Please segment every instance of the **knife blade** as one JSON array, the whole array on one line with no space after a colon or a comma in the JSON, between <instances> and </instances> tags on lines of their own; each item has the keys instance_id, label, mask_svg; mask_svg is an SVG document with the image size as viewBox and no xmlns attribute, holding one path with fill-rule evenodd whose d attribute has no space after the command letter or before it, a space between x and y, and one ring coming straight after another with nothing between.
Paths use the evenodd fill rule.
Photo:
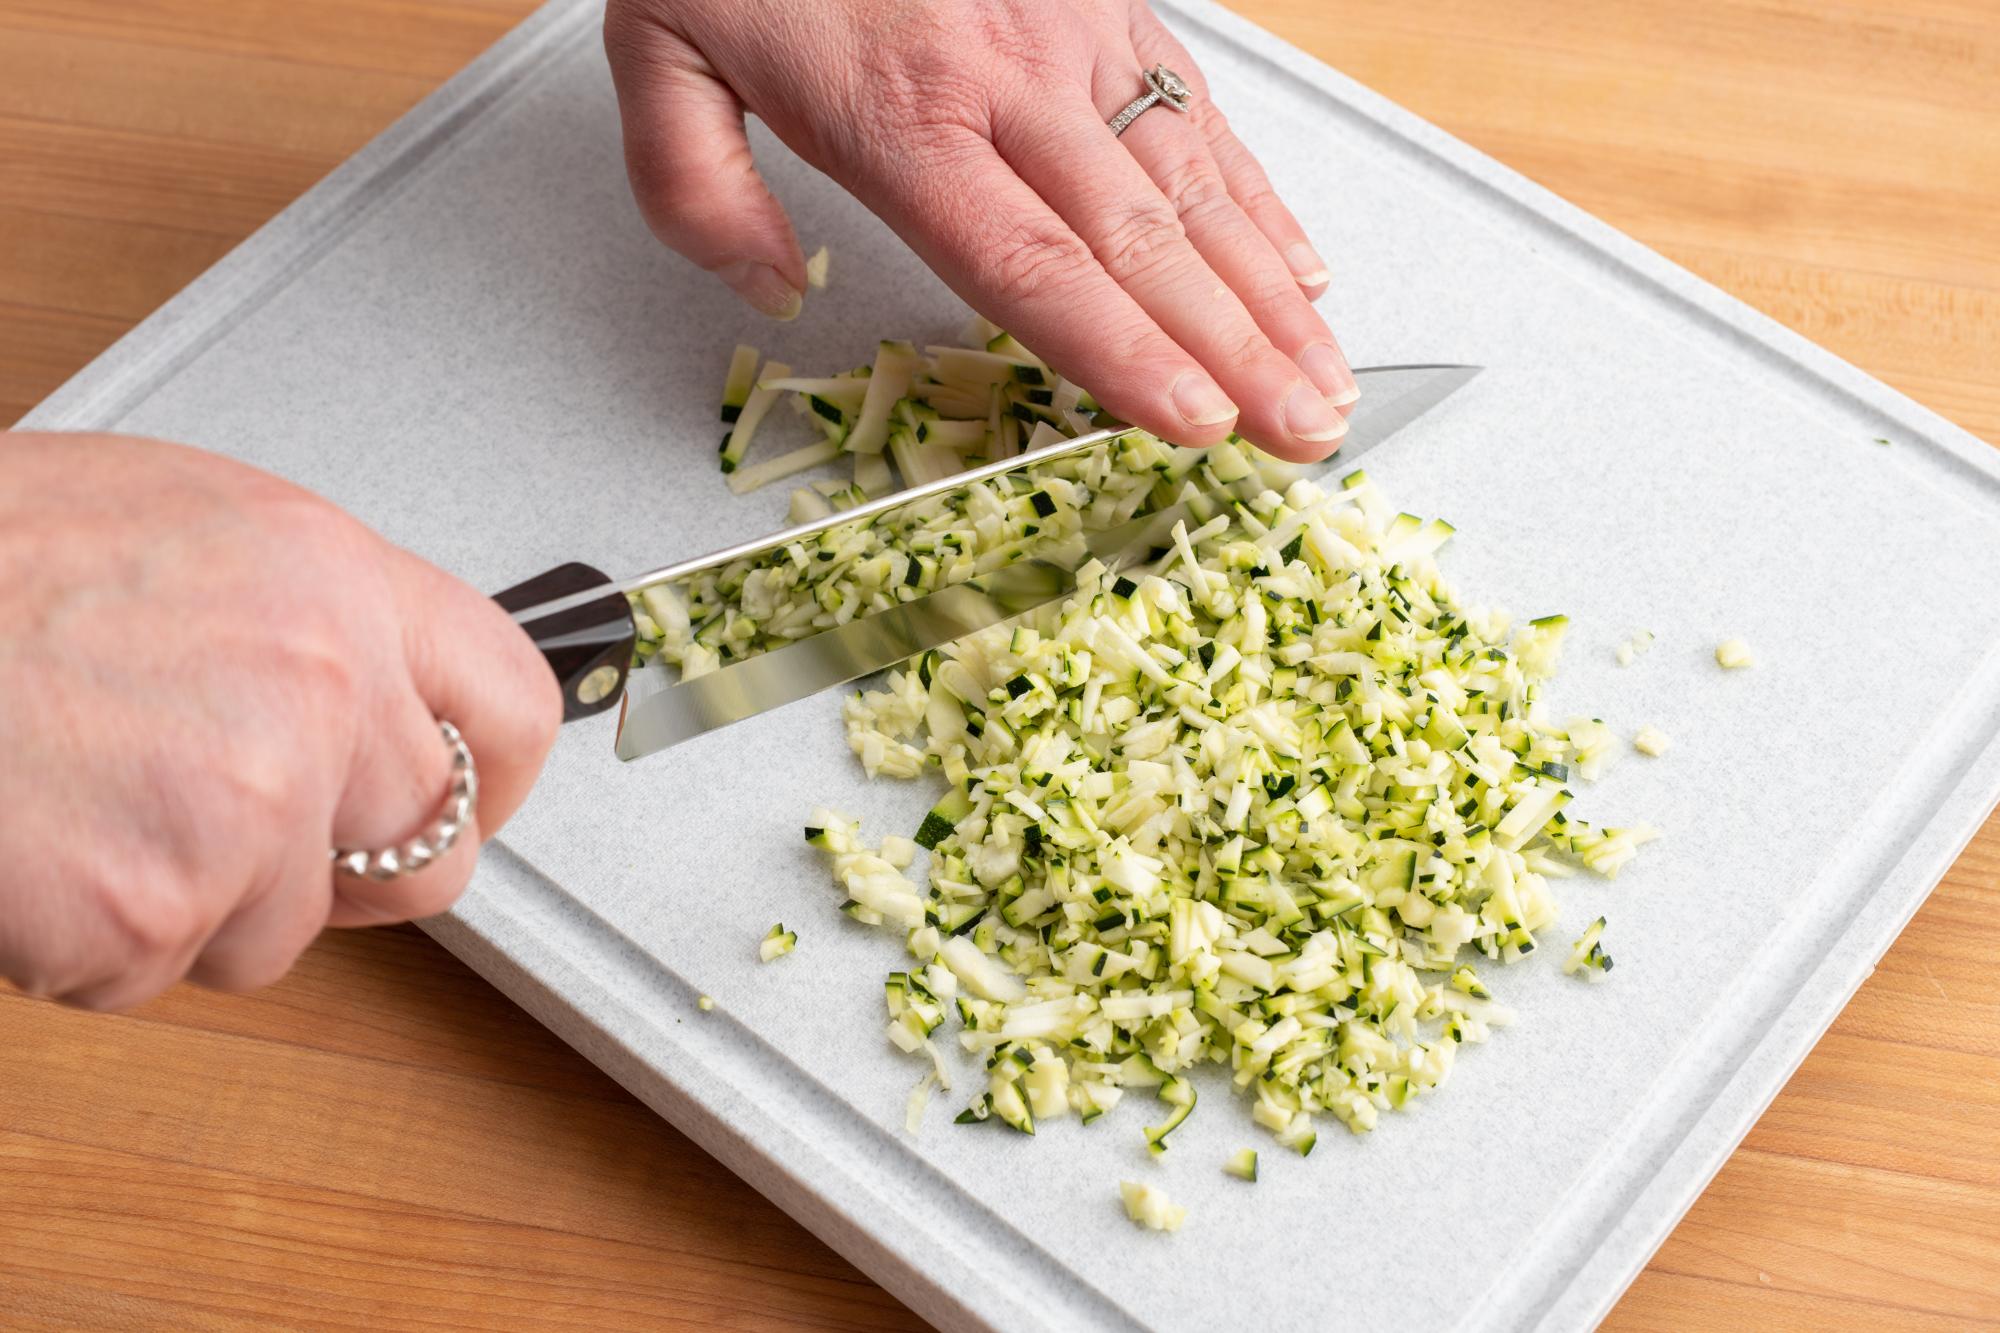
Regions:
<instances>
[{"instance_id":1,"label":"knife blade","mask_svg":"<svg viewBox=\"0 0 2000 1333\"><path fill-rule=\"evenodd\" d=\"M627 761L878 671L969 634L1027 613L1074 591L1074 570L1093 557L1115 571L1163 546L1175 522L1192 516L1188 502L1083 537L1081 541L776 648L684 682L671 682L660 664L634 670L627 679L616 743L617 755ZM1475 365L1372 366L1355 372L1367 389L1351 416L1341 450L1317 470L1350 469L1361 456L1436 406L1480 372ZM846 524L861 521L983 478L1095 447L1125 432L1097 432L899 495L767 538L659 570L618 585L619 593L674 581ZM516 615L530 619L550 615L549 603ZM567 598L573 608L580 598L605 596L602 587ZM1254 478L1238 485L1253 493L1265 484Z\"/></svg>"}]
</instances>

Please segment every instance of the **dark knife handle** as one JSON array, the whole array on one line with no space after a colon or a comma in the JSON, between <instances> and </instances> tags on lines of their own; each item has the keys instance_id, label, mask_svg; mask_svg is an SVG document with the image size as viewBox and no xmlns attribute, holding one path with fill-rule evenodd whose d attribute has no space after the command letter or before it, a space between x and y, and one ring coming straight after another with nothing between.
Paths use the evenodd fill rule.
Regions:
<instances>
[{"instance_id":1,"label":"dark knife handle","mask_svg":"<svg viewBox=\"0 0 2000 1333\"><path fill-rule=\"evenodd\" d=\"M602 713L621 701L635 646L636 628L629 602L606 574L586 564L570 562L495 595L494 601L511 613L599 587L607 589L605 597L525 623L524 628L548 662L563 690L565 723Z\"/></svg>"}]
</instances>

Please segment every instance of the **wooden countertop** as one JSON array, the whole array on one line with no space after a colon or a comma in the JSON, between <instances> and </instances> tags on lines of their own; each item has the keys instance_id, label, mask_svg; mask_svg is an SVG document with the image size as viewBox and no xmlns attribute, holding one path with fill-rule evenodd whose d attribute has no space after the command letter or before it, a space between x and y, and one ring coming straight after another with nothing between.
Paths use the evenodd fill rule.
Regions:
<instances>
[{"instance_id":1,"label":"wooden countertop","mask_svg":"<svg viewBox=\"0 0 2000 1333\"><path fill-rule=\"evenodd\" d=\"M327 936L277 988L233 999L182 988L128 1017L90 1017L0 994L0 1327L392 1327L907 1327L914 1317L413 929ZM2000 439L2000 12L1990 0L1465 0L1236 0L1239 9L1991 440ZM532 0L0 0L0 420L10 422L526 13ZM1611 1327L1956 1327L2000 1318L2000 819L1987 826L1624 1299Z\"/></svg>"}]
</instances>

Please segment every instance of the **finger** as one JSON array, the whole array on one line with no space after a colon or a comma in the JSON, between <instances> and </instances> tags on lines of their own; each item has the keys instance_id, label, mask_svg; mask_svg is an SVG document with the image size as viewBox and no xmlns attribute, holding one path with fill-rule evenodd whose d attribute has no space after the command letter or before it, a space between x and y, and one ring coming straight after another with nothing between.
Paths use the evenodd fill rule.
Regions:
<instances>
[{"instance_id":1,"label":"finger","mask_svg":"<svg viewBox=\"0 0 2000 1333\"><path fill-rule=\"evenodd\" d=\"M43 958L39 975L20 977L25 989L74 1007L100 1011L123 1010L144 1003L179 982L216 925L207 899L189 891L176 867L144 851L121 845L115 836L65 867L66 879L49 896L89 907L90 924L74 919Z\"/></svg>"},{"instance_id":2,"label":"finger","mask_svg":"<svg viewBox=\"0 0 2000 1333\"><path fill-rule=\"evenodd\" d=\"M412 682L405 680L390 688L363 719L331 828L330 843L337 848L375 850L399 845L426 832L444 812L452 781L452 757L431 707ZM382 882L337 871L322 857L316 871L331 893L326 922L337 927L389 924L436 914L454 901L470 878L478 848L476 820L443 855L422 870ZM482 767L475 750L475 768Z\"/></svg>"},{"instance_id":3,"label":"finger","mask_svg":"<svg viewBox=\"0 0 2000 1333\"><path fill-rule=\"evenodd\" d=\"M390 580L403 610L405 659L419 700L433 716L456 724L476 760L479 782L477 806L479 825L489 835L498 831L528 795L564 718L561 689L550 667L524 631L497 604L458 579L411 555L396 551ZM429 734L441 757L445 754L434 725Z\"/></svg>"},{"instance_id":4,"label":"finger","mask_svg":"<svg viewBox=\"0 0 2000 1333\"><path fill-rule=\"evenodd\" d=\"M1352 404L1359 396L1357 384L1326 323L1313 308L1279 254L1234 199L1203 137L1186 115L1168 108L1142 114L1118 140L1174 207L1195 249L1231 288L1276 348L1289 358L1335 407ZM1098 62L1099 107L1126 96L1132 83L1127 63L1112 58Z\"/></svg>"},{"instance_id":5,"label":"finger","mask_svg":"<svg viewBox=\"0 0 2000 1333\"><path fill-rule=\"evenodd\" d=\"M1241 408L1237 431L1273 453L1292 459L1317 459L1329 453L1346 426L1333 406L1271 342L1239 299L1193 247L1173 206L1107 128L1083 89L1072 100L1018 99L994 118L995 146L1021 177L1084 240L1103 268L1164 331L1202 365Z\"/></svg>"},{"instance_id":6,"label":"finger","mask_svg":"<svg viewBox=\"0 0 2000 1333\"><path fill-rule=\"evenodd\" d=\"M756 169L745 130L743 105L693 45L634 6L614 6L607 14L604 37L620 107L628 176L643 217L661 241L721 279L753 307L777 319L792 319L800 311L806 279L804 258L790 221Z\"/></svg>"},{"instance_id":7,"label":"finger","mask_svg":"<svg viewBox=\"0 0 2000 1333\"><path fill-rule=\"evenodd\" d=\"M463 893L476 865L483 837L476 816L468 820L449 849L423 869L385 882L324 870L332 879L332 895L324 925L336 929L362 928L421 920L447 911Z\"/></svg>"},{"instance_id":8,"label":"finger","mask_svg":"<svg viewBox=\"0 0 2000 1333\"><path fill-rule=\"evenodd\" d=\"M333 901L333 878L326 853L314 844L300 841L261 886L257 887L203 944L187 970L188 981L216 990L239 992L257 989L280 980L327 924Z\"/></svg>"},{"instance_id":9,"label":"finger","mask_svg":"<svg viewBox=\"0 0 2000 1333\"><path fill-rule=\"evenodd\" d=\"M1214 104L1190 54L1151 9L1142 4L1134 6L1131 37L1137 54L1147 69L1159 62L1180 73L1197 93L1188 117L1206 141L1232 197L1281 257L1297 285L1313 300L1325 292L1330 281L1329 270L1293 214L1277 195L1260 163L1228 126L1226 118Z\"/></svg>"},{"instance_id":10,"label":"finger","mask_svg":"<svg viewBox=\"0 0 2000 1333\"><path fill-rule=\"evenodd\" d=\"M470 878L482 834L497 831L526 797L560 726L563 702L553 674L527 637L495 603L439 569L404 552L391 551L386 572L404 627L402 652L408 688L387 690L362 726L334 823L335 846L370 849L394 846L426 830L442 813L451 781L452 753L439 730L440 719L454 723L473 757L478 787L475 814L447 853L423 870L384 882L338 875L330 923L339 926L378 924L432 916L450 906Z\"/></svg>"},{"instance_id":11,"label":"finger","mask_svg":"<svg viewBox=\"0 0 2000 1333\"><path fill-rule=\"evenodd\" d=\"M1066 378L1085 385L1111 414L1177 443L1202 446L1223 440L1239 414L1235 405L1207 371L1154 321L1105 270L1088 247L995 153L991 143L969 131L963 140L929 156L901 180L884 186L877 208L915 252L969 304L1021 339Z\"/></svg>"},{"instance_id":12,"label":"finger","mask_svg":"<svg viewBox=\"0 0 2000 1333\"><path fill-rule=\"evenodd\" d=\"M168 990L184 978L200 946L200 941L192 941L174 954L146 958L130 968L112 971L85 983L50 995L56 1002L70 1007L104 1013L128 1010L143 1004Z\"/></svg>"},{"instance_id":13,"label":"finger","mask_svg":"<svg viewBox=\"0 0 2000 1333\"><path fill-rule=\"evenodd\" d=\"M204 941L199 933L165 952L143 954L134 959L118 961L101 960L88 976L72 980L60 987L40 989L59 1004L99 1012L114 1012L130 1009L151 1000L183 979Z\"/></svg>"}]
</instances>

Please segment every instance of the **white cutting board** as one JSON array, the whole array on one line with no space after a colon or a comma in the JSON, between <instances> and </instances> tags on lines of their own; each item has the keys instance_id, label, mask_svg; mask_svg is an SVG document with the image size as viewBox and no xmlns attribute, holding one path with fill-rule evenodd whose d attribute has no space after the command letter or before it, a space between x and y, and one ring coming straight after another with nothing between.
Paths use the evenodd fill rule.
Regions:
<instances>
[{"instance_id":1,"label":"white cutting board","mask_svg":"<svg viewBox=\"0 0 2000 1333\"><path fill-rule=\"evenodd\" d=\"M896 940L849 923L799 827L821 801L864 816L873 833L909 831L934 793L921 783L867 783L844 749L834 696L809 700L628 767L613 760L609 719L573 728L438 938L900 1296L941 1324L1000 1328L1572 1328L1604 1312L1824 1028L2000 792L2000 454L1457 142L1212 5L1171 0L1165 10L1337 274L1327 308L1355 362L1480 361L1488 374L1367 462L1400 505L1458 525L1445 568L1470 600L1574 622L1556 704L1676 738L1666 759L1630 758L1580 799L1584 815L1667 830L1618 883L1565 881L1558 945L1602 912L1618 970L1599 988L1561 978L1556 947L1496 977L1522 1021L1461 1060L1448 1088L1360 1139L1329 1129L1304 1161L1272 1145L1216 1076L1162 1163L1147 1160L1140 1130L1157 1108L1138 1099L1096 1125L1048 1124L1034 1139L949 1123L964 1096L944 1097L918 1140L901 1131L905 1093L920 1069L883 1040L880 974L902 964ZM784 490L733 501L714 470L715 402L730 345L743 339L816 374L863 362L881 336L942 340L961 323L957 303L860 207L762 136L759 158L810 247L831 245L835 284L793 326L769 326L649 239L625 192L613 105L589 0L558 0L45 403L32 424L148 432L222 449L315 487L441 565L494 589L573 557L624 573L777 525ZM1176 1236L1138 1232L1115 1201L1120 1178L1156 1180L1191 1212ZM797 954L760 967L754 943L779 918L800 932ZM1736 634L1757 650L1756 670L1724 676L1708 654ZM1235 1146L1263 1149L1264 1178L1246 1187L1218 1169ZM1611 648L1639 625L1659 635L1653 653L1621 671Z\"/></svg>"}]
</instances>

